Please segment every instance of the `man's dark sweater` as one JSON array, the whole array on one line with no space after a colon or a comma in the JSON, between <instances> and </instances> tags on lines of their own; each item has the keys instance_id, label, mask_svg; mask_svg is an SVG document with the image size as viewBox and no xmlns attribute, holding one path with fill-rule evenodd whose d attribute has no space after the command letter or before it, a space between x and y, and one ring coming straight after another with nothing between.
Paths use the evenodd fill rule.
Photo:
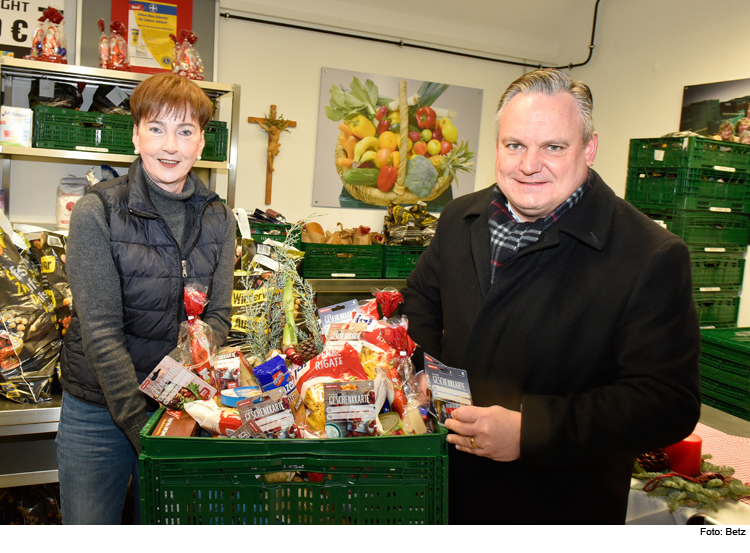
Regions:
<instances>
[{"instance_id":1,"label":"man's dark sweater","mask_svg":"<svg viewBox=\"0 0 750 553\"><path fill-rule=\"evenodd\" d=\"M137 451L140 443L139 432L148 419L145 396L139 389L134 367L126 345L123 329L122 304L120 281L110 250L110 231L102 203L96 195L88 194L78 202L72 214L67 249L67 269L72 293L80 321L86 359L105 395L110 412L117 425L124 431ZM226 239L217 271L214 275L212 295L202 319L211 326L219 340L223 342L229 331L236 231L234 218L230 212L227 218ZM185 235L186 213L186 200L194 193L197 178L191 173L188 177L181 193L172 193L164 190L150 180L144 171L152 202L163 218L177 242L182 246Z\"/></svg>"}]
</instances>

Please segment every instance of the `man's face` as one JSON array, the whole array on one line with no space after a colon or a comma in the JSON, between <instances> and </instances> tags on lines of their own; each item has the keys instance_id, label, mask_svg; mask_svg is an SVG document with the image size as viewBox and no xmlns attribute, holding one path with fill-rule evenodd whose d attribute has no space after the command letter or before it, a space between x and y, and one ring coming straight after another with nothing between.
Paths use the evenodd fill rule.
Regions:
<instances>
[{"instance_id":1,"label":"man's face","mask_svg":"<svg viewBox=\"0 0 750 553\"><path fill-rule=\"evenodd\" d=\"M553 96L519 93L507 103L500 120L496 162L496 173L497 183L521 221L531 222L548 215L580 186L586 177L589 164L593 163L597 150L598 138L595 132L588 144L583 143L583 126L576 101L570 93L562 92Z\"/></svg>"}]
</instances>

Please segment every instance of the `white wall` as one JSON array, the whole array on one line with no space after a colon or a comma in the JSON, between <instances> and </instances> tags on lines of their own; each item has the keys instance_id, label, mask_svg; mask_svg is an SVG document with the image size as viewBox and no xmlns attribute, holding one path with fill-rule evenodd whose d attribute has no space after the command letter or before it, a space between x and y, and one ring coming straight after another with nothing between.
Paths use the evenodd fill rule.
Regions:
<instances>
[{"instance_id":1,"label":"white wall","mask_svg":"<svg viewBox=\"0 0 750 553\"><path fill-rule=\"evenodd\" d=\"M503 89L524 71L517 67L339 37L221 18L219 24L219 81L241 84L241 103L239 137L239 155L235 205L251 210L264 207L267 135L258 125L247 123L247 117L268 114L271 103L277 105L278 113L297 122L297 127L280 136L281 149L274 165L272 208L295 220L307 217L313 213L326 214L317 219L325 229L333 231L339 221L346 227L365 225L377 230L382 229L384 211L312 207L313 179L320 95L321 67L329 67L455 84L484 90L483 115L492 114ZM476 179L478 188L494 183L494 157L492 115L483 118L477 157L478 163ZM238 43L243 43L243 54L237 53ZM332 152L334 145L326 145ZM323 101L328 104L328 93Z\"/></svg>"},{"instance_id":2,"label":"white wall","mask_svg":"<svg viewBox=\"0 0 750 553\"><path fill-rule=\"evenodd\" d=\"M745 0L659 0L606 0L600 3L594 54L588 65L570 71L574 78L587 82L593 88L595 125L600 136L598 155L594 166L619 196L624 196L629 139L651 137L678 130L684 86L750 77L750 57L739 41L725 40L736 22L750 20L750 3ZM513 66L413 50L252 23L221 19L219 25L219 81L242 84L241 122L267 112L273 102L287 118L298 121L298 127L281 137L281 151L275 166L273 208L296 220L312 214L312 195L320 72L323 66L431 80L484 89L484 101L476 184L477 189L494 183L494 160L492 116L496 102L507 85L523 71ZM240 160L238 166L237 205L248 208L263 207L266 135L255 125L240 123ZM319 222L331 230L339 220L345 227L363 224L378 228L383 225L381 211L328 208ZM575 14L579 38L564 41L557 59L577 63L586 59L592 13L581 9ZM739 325L750 326L750 301L741 305ZM747 271L745 289L750 291L750 270ZM237 51L238 43L245 44L242 56Z\"/></svg>"}]
</instances>

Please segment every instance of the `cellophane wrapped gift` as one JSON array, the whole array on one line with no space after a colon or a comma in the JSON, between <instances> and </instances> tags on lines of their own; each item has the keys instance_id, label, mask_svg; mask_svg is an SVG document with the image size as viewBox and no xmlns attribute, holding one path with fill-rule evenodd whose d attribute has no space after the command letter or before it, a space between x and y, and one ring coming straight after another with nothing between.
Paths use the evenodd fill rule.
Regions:
<instances>
[{"instance_id":1,"label":"cellophane wrapped gift","mask_svg":"<svg viewBox=\"0 0 750 553\"><path fill-rule=\"evenodd\" d=\"M178 349L180 353L180 363L207 382L211 382L211 373L213 369L213 358L217 351L217 340L211 327L199 318L209 300L203 286L196 284L187 284L184 289L184 300L187 316L187 320L181 323L178 338Z\"/></svg>"}]
</instances>

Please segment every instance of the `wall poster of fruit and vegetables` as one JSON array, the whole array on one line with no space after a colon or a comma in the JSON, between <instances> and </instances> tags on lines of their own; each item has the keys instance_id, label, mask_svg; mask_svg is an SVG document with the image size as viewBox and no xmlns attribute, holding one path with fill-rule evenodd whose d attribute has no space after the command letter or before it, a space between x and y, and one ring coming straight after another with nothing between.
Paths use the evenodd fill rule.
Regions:
<instances>
[{"instance_id":1,"label":"wall poster of fruit and vegetables","mask_svg":"<svg viewBox=\"0 0 750 553\"><path fill-rule=\"evenodd\" d=\"M322 71L316 158L313 192L313 206L371 209L384 209L391 203L408 205L424 202L430 212L440 212L445 204L454 198L474 191L476 155L479 134L483 90L473 88L323 67Z\"/></svg>"}]
</instances>

